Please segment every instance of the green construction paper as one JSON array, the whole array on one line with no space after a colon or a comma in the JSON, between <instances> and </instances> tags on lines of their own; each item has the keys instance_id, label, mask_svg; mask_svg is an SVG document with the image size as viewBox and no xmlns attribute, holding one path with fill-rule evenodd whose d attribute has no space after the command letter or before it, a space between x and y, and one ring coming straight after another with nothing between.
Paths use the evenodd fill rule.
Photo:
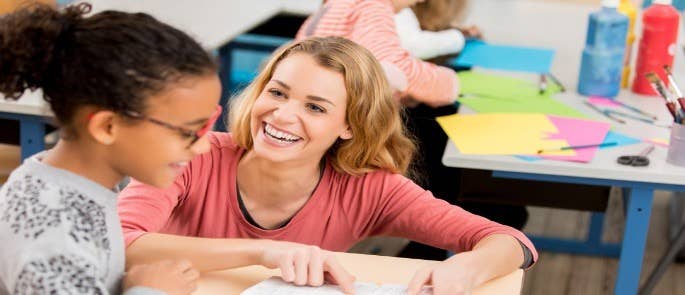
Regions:
<instances>
[{"instance_id":1,"label":"green construction paper","mask_svg":"<svg viewBox=\"0 0 685 295\"><path fill-rule=\"evenodd\" d=\"M548 79L548 88L543 94L539 94L538 80L527 80L477 72L469 71L458 73L462 96L458 101L479 113L538 113L577 118L588 118L583 113L552 98L552 96L560 91L560 87Z\"/></svg>"}]
</instances>

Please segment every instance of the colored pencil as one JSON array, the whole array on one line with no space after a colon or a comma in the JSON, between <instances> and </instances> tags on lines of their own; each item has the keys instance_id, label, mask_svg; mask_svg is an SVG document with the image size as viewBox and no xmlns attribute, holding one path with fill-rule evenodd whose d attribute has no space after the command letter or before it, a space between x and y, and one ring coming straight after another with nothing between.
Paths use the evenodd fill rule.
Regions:
<instances>
[{"instance_id":1,"label":"colored pencil","mask_svg":"<svg viewBox=\"0 0 685 295\"><path fill-rule=\"evenodd\" d=\"M560 87L560 91L565 93L566 89L559 79L558 79L550 72L551 73L547 73L547 74L552 81Z\"/></svg>"},{"instance_id":2,"label":"colored pencil","mask_svg":"<svg viewBox=\"0 0 685 295\"><path fill-rule=\"evenodd\" d=\"M599 147L604 147L613 146L617 145L617 142L605 142L607 143L589 144L585 145L569 146L553 149L541 149L536 153L541 154L545 152L556 151L572 150Z\"/></svg>"},{"instance_id":3,"label":"colored pencil","mask_svg":"<svg viewBox=\"0 0 685 295\"><path fill-rule=\"evenodd\" d=\"M655 115L644 111L638 108L624 103L617 100L614 100L614 102L625 108L645 116L650 118L654 120L658 120L658 117Z\"/></svg>"},{"instance_id":4,"label":"colored pencil","mask_svg":"<svg viewBox=\"0 0 685 295\"><path fill-rule=\"evenodd\" d=\"M627 123L625 121L621 119L616 117L605 111L600 109L586 101L584 101L584 104L594 110L608 118L619 123L623 124Z\"/></svg>"},{"instance_id":5,"label":"colored pencil","mask_svg":"<svg viewBox=\"0 0 685 295\"><path fill-rule=\"evenodd\" d=\"M613 110L606 110L606 112L628 118L640 121L646 123L650 124L654 124L655 122L656 121L645 118L640 117Z\"/></svg>"}]
</instances>

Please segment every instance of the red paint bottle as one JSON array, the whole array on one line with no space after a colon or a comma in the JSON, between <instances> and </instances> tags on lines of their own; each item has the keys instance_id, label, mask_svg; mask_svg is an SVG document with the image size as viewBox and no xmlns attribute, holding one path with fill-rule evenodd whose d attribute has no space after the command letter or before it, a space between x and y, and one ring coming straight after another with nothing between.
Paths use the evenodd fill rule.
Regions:
<instances>
[{"instance_id":1,"label":"red paint bottle","mask_svg":"<svg viewBox=\"0 0 685 295\"><path fill-rule=\"evenodd\" d=\"M664 65L672 66L674 57L676 50L676 42L679 24L679 13L671 4L672 0L655 0L651 6L644 11L642 16L643 28L639 46L632 91L639 94L650 95L657 95L644 75L649 72L655 72L662 80L667 81L666 75L663 69Z\"/></svg>"}]
</instances>

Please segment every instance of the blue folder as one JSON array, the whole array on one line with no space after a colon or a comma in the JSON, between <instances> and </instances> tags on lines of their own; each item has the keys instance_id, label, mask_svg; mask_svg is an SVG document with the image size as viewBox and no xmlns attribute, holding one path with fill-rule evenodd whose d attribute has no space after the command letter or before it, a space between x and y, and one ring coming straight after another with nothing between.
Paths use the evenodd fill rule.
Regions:
<instances>
[{"instance_id":1,"label":"blue folder","mask_svg":"<svg viewBox=\"0 0 685 295\"><path fill-rule=\"evenodd\" d=\"M542 73L549 73L554 55L554 50L541 48L498 45L489 44L479 40L470 40L456 59L452 59L449 64L456 67L479 67L502 70L522 72Z\"/></svg>"}]
</instances>

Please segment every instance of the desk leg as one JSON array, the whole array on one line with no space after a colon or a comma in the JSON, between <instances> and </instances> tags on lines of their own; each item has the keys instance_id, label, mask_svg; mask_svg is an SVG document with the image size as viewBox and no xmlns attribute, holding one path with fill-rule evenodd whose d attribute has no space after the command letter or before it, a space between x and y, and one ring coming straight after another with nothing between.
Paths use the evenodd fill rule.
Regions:
<instances>
[{"instance_id":1,"label":"desk leg","mask_svg":"<svg viewBox=\"0 0 685 295\"><path fill-rule=\"evenodd\" d=\"M587 242L591 245L597 246L601 246L602 242L603 227L604 219L605 214L598 212L592 212L590 216L590 224L587 238Z\"/></svg>"},{"instance_id":2,"label":"desk leg","mask_svg":"<svg viewBox=\"0 0 685 295\"><path fill-rule=\"evenodd\" d=\"M616 282L614 294L637 294L647 235L651 213L653 194L653 189L641 187L639 188L632 188L629 195L626 222L618 270L618 276Z\"/></svg>"},{"instance_id":3,"label":"desk leg","mask_svg":"<svg viewBox=\"0 0 685 295\"><path fill-rule=\"evenodd\" d=\"M29 120L21 119L20 122L20 133L21 155L21 159L23 160L34 154L35 154L45 149L44 136L45 138L45 124L37 120Z\"/></svg>"}]
</instances>

